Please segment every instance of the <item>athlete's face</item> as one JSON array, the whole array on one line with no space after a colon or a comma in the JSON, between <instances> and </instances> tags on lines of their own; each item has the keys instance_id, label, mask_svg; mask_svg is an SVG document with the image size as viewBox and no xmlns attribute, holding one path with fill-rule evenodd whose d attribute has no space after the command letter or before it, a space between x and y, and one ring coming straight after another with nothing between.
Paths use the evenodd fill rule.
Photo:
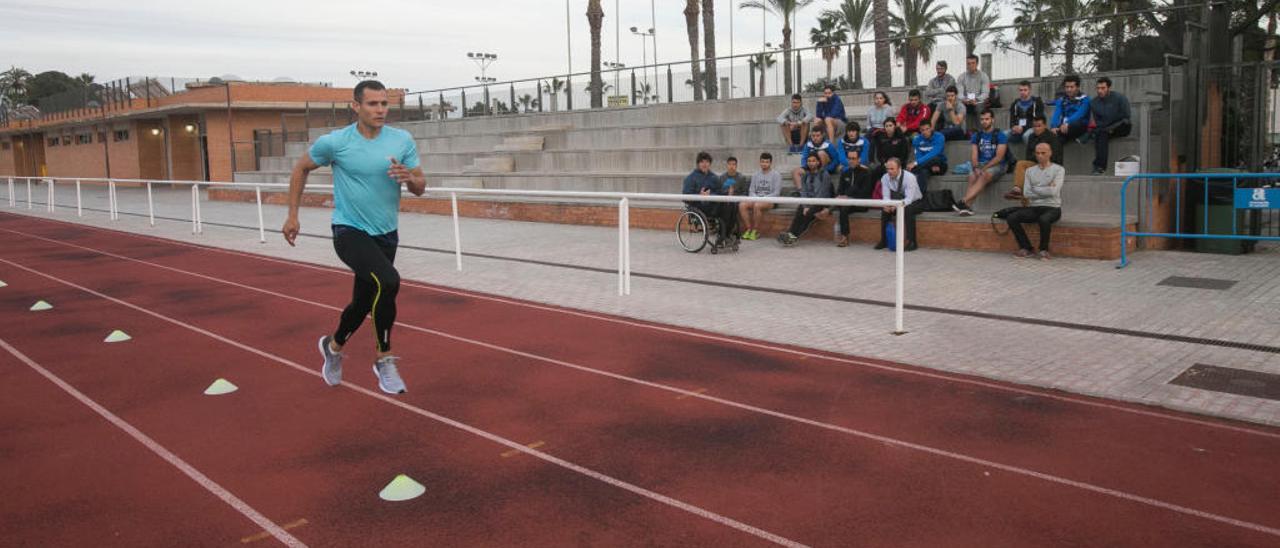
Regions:
<instances>
[{"instance_id":1,"label":"athlete's face","mask_svg":"<svg viewBox=\"0 0 1280 548\"><path fill-rule=\"evenodd\" d=\"M385 120L388 109L388 94L386 90L377 90L365 89L363 93L362 100L358 103L353 102L353 108L361 124L373 128L380 128L385 124Z\"/></svg>"}]
</instances>

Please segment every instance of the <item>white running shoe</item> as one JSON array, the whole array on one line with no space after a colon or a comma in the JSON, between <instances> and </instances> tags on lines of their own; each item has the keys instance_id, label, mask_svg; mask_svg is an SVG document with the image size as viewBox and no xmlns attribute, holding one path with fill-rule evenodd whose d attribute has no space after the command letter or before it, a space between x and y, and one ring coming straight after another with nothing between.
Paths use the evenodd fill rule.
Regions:
<instances>
[{"instance_id":1,"label":"white running shoe","mask_svg":"<svg viewBox=\"0 0 1280 548\"><path fill-rule=\"evenodd\" d=\"M318 345L324 361L322 369L322 376L326 384L330 386L337 386L341 384L342 376L342 361L345 356L341 353L332 351L330 345L332 338L329 334L320 338Z\"/></svg>"},{"instance_id":2,"label":"white running shoe","mask_svg":"<svg viewBox=\"0 0 1280 548\"><path fill-rule=\"evenodd\" d=\"M373 368L378 380L379 388L383 391L389 394L398 394L406 392L406 387L398 372L396 364L399 358L395 356L384 356L376 361Z\"/></svg>"}]
</instances>

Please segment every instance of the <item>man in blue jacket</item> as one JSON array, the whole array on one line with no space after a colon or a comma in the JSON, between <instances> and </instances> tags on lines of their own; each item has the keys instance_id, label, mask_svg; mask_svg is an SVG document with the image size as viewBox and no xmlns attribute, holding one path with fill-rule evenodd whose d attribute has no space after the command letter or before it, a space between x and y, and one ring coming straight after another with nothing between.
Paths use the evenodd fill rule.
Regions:
<instances>
[{"instance_id":1,"label":"man in blue jacket","mask_svg":"<svg viewBox=\"0 0 1280 548\"><path fill-rule=\"evenodd\" d=\"M834 140L839 136L838 129L848 121L844 106L839 96L835 94L833 86L829 85L824 85L823 96L817 100L815 117L815 127L825 128L828 140Z\"/></svg>"},{"instance_id":2,"label":"man in blue jacket","mask_svg":"<svg viewBox=\"0 0 1280 548\"><path fill-rule=\"evenodd\" d=\"M686 195L724 195L729 193L716 174L711 171L712 158L710 154L704 151L697 154L696 161L697 167L683 181L682 193ZM725 202L686 201L685 204L704 213L708 219L719 219L718 241L714 244L718 245L729 237L736 229L736 204Z\"/></svg>"},{"instance_id":3,"label":"man in blue jacket","mask_svg":"<svg viewBox=\"0 0 1280 548\"><path fill-rule=\"evenodd\" d=\"M1093 162L1093 175L1104 174L1108 163L1109 138L1128 136L1132 128L1130 106L1127 97L1111 90L1112 82L1108 77L1100 77L1096 85L1097 95L1090 104L1090 110L1096 126L1092 134L1095 141L1095 158Z\"/></svg>"},{"instance_id":4,"label":"man in blue jacket","mask_svg":"<svg viewBox=\"0 0 1280 548\"><path fill-rule=\"evenodd\" d=\"M825 130L815 125L810 131L810 140L805 145L800 158L801 166L807 166L807 159L812 155L819 155L822 170L830 174L837 174L848 167L848 161L844 152L843 146L837 145L825 139ZM805 172L804 167L799 167L792 171L795 188L800 189Z\"/></svg>"},{"instance_id":5,"label":"man in blue jacket","mask_svg":"<svg viewBox=\"0 0 1280 548\"><path fill-rule=\"evenodd\" d=\"M1075 139L1087 134L1090 110L1090 98L1080 90L1080 78L1075 75L1069 75L1064 78L1064 86L1065 95L1054 102L1054 112L1051 125L1051 130L1062 144L1066 144L1069 139Z\"/></svg>"},{"instance_id":6,"label":"man in blue jacket","mask_svg":"<svg viewBox=\"0 0 1280 548\"><path fill-rule=\"evenodd\" d=\"M913 140L914 161L907 164L907 169L915 175L921 192L926 192L929 179L931 175L944 175L947 171L947 159L945 153L945 139L943 135L934 131L930 121L926 119L921 122L919 127L920 131Z\"/></svg>"}]
</instances>

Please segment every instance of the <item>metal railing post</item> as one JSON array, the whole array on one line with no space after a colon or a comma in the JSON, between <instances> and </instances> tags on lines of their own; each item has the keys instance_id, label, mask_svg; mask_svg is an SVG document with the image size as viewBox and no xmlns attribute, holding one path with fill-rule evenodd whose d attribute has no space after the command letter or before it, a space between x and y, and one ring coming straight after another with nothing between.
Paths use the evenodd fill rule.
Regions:
<instances>
[{"instance_id":1,"label":"metal railing post","mask_svg":"<svg viewBox=\"0 0 1280 548\"><path fill-rule=\"evenodd\" d=\"M196 187L193 185L191 188L191 210L192 230L192 234L196 234L198 230L197 228L196 211L197 205Z\"/></svg>"},{"instance_id":2,"label":"metal railing post","mask_svg":"<svg viewBox=\"0 0 1280 548\"><path fill-rule=\"evenodd\" d=\"M81 180L76 178L75 182L76 188L76 197L77 217L83 217L82 201L81 184Z\"/></svg>"},{"instance_id":3,"label":"metal railing post","mask_svg":"<svg viewBox=\"0 0 1280 548\"><path fill-rule=\"evenodd\" d=\"M896 287L895 310L895 329L894 334L900 335L905 333L903 316L904 304L905 282L904 270L905 264L905 234L906 212L904 203L899 203L895 210L896 215L895 226L895 234L896 244L895 253Z\"/></svg>"},{"instance_id":4,"label":"metal railing post","mask_svg":"<svg viewBox=\"0 0 1280 548\"><path fill-rule=\"evenodd\" d=\"M199 185L194 183L193 188L195 195L195 212L197 232L203 234L202 209L200 202Z\"/></svg>"},{"instance_id":5,"label":"metal railing post","mask_svg":"<svg viewBox=\"0 0 1280 548\"><path fill-rule=\"evenodd\" d=\"M47 211L53 214L56 210L56 196L54 179L46 179L47 187Z\"/></svg>"},{"instance_id":6,"label":"metal railing post","mask_svg":"<svg viewBox=\"0 0 1280 548\"><path fill-rule=\"evenodd\" d=\"M451 193L452 218L454 231L455 247L456 268L460 273L462 270L462 256L460 238L460 233L459 214L457 202L457 193Z\"/></svg>"},{"instance_id":7,"label":"metal railing post","mask_svg":"<svg viewBox=\"0 0 1280 548\"><path fill-rule=\"evenodd\" d=\"M625 283L624 292L627 296L631 294L631 257L630 234L630 207L629 200L624 198L623 210L625 221L623 224L624 228L624 281Z\"/></svg>"},{"instance_id":8,"label":"metal railing post","mask_svg":"<svg viewBox=\"0 0 1280 548\"><path fill-rule=\"evenodd\" d=\"M16 202L15 189L13 177L9 177L8 181L9 203L10 207L16 207Z\"/></svg>"},{"instance_id":9,"label":"metal railing post","mask_svg":"<svg viewBox=\"0 0 1280 548\"><path fill-rule=\"evenodd\" d=\"M260 238L260 243L266 243L265 232L265 227L263 209L261 189L260 185L255 185L255 194L257 210Z\"/></svg>"},{"instance_id":10,"label":"metal railing post","mask_svg":"<svg viewBox=\"0 0 1280 548\"><path fill-rule=\"evenodd\" d=\"M26 178L27 192L27 209L30 210L32 209L32 203L33 199L32 195L31 178Z\"/></svg>"},{"instance_id":11,"label":"metal railing post","mask_svg":"<svg viewBox=\"0 0 1280 548\"><path fill-rule=\"evenodd\" d=\"M116 220L116 210L117 206L116 201L117 197L116 197L114 181L109 179L108 182L109 220Z\"/></svg>"},{"instance_id":12,"label":"metal railing post","mask_svg":"<svg viewBox=\"0 0 1280 548\"><path fill-rule=\"evenodd\" d=\"M154 206L152 190L152 184L149 180L146 184L148 208L149 223L151 227L155 226Z\"/></svg>"},{"instance_id":13,"label":"metal railing post","mask_svg":"<svg viewBox=\"0 0 1280 548\"><path fill-rule=\"evenodd\" d=\"M625 216L626 198L622 198L619 202L618 207L618 253L617 257L618 261L617 271L618 275L617 282L618 285L617 290L619 296L623 296L625 291L625 235L626 221Z\"/></svg>"}]
</instances>

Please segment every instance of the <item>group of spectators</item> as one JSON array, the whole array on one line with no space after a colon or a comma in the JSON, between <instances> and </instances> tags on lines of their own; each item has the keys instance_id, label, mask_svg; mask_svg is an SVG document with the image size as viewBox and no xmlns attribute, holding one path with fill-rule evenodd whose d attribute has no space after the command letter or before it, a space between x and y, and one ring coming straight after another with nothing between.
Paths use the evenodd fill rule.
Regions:
<instances>
[{"instance_id":1,"label":"group of spectators","mask_svg":"<svg viewBox=\"0 0 1280 548\"><path fill-rule=\"evenodd\" d=\"M864 126L850 119L842 102L831 86L826 86L811 116L799 95L792 95L790 107L777 118L789 154L800 154L800 165L790 173L796 196L818 198L863 198L903 200L906 208L905 251L917 249L915 215L923 211L930 178L948 173L945 141L969 139L970 147L966 192L950 207L960 216L973 215L972 205L983 189L998 182L1006 173L1015 172L1015 184L1004 198L1020 202L1020 207L1004 217L1020 246L1016 256L1049 258L1050 225L1061 218L1061 190L1066 171L1062 166L1064 145L1073 140L1080 144L1095 141L1094 175L1105 173L1110 138L1128 135L1132 128L1128 99L1111 89L1111 80L1099 77L1093 99L1081 92L1079 76L1065 76L1060 95L1050 103L1032 95L1030 82L1019 82L1017 96L1010 104L1007 130L995 127L996 88L979 68L977 56L969 55L965 72L956 78L947 73L946 61L937 62L937 76L922 90L909 90L907 104L896 110L885 92L875 92ZM712 158L705 152L698 155L698 168L685 181L685 194L745 194L759 197L782 196L781 176L773 167L773 157L767 153L760 156L760 172L750 178L737 173L737 159L729 158L724 175L710 173ZM725 237L739 235L746 240L757 239L763 213L774 206L767 204L714 204L697 202L707 215L719 220ZM782 245L793 246L817 219L835 214L837 218L834 237L837 246L848 246L850 213L866 208L805 206L796 209L789 229L777 236ZM1040 225L1040 250L1033 249L1021 224L1034 222ZM888 245L885 227L897 213L890 206L882 210L879 249ZM1026 143L1023 160L1014 159L1010 144Z\"/></svg>"}]
</instances>

